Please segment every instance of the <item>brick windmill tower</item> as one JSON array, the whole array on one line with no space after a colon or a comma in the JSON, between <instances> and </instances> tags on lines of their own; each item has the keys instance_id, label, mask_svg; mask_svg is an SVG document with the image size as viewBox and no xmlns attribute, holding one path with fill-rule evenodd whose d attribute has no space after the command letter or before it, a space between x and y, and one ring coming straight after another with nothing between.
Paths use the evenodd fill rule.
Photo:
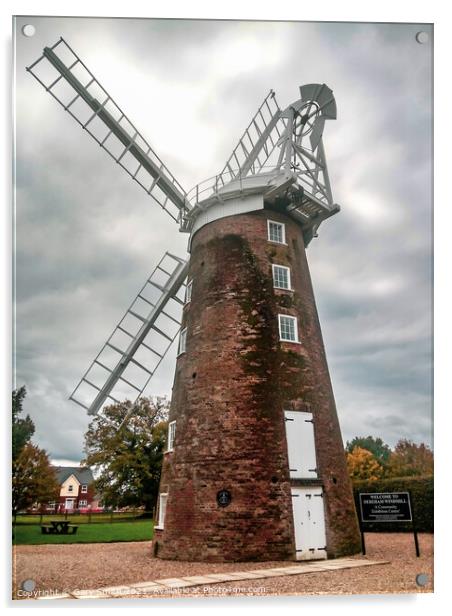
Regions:
<instances>
[{"instance_id":1,"label":"brick windmill tower","mask_svg":"<svg viewBox=\"0 0 452 616\"><path fill-rule=\"evenodd\" d=\"M339 556L360 551L359 533L343 446L305 251L323 221L340 210L332 198L322 138L325 121L336 118L336 103L331 90L324 83L300 86L300 98L282 110L271 91L248 126L221 173L186 193L155 152L66 42L62 38L27 69L160 206L177 221L182 232L188 233L188 262L166 252L70 397L92 414L101 412L106 403L139 399L172 342L178 337L178 353L169 420L167 449L162 470L154 542L155 554L166 559L223 561L254 560L304 560Z\"/></svg>"}]
</instances>

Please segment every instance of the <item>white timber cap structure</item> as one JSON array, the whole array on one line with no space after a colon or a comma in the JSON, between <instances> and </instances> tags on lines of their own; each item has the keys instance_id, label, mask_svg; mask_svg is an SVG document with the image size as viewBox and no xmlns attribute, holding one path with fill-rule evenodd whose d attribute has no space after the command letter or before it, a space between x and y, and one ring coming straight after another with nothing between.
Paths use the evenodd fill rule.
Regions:
<instances>
[{"instance_id":1,"label":"white timber cap structure","mask_svg":"<svg viewBox=\"0 0 452 616\"><path fill-rule=\"evenodd\" d=\"M295 174L279 171L248 176L244 178L234 179L214 192L207 198L197 203L190 212L187 222L190 232L189 248L194 234L205 225L218 219L263 209L265 197L270 199L284 193L287 188L296 182Z\"/></svg>"},{"instance_id":2,"label":"white timber cap structure","mask_svg":"<svg viewBox=\"0 0 452 616\"><path fill-rule=\"evenodd\" d=\"M205 199L196 202L185 221L183 230L190 232L188 247L190 252L191 242L194 234L205 225L218 219L264 209L265 202L272 203L277 198L288 196L287 214L296 220L305 230L306 245L316 235L316 231L321 222L340 210L338 204L328 205L306 193L303 188L297 185L297 177L295 173L277 169L271 172L249 175L243 178L236 178L217 189L213 188L212 192ZM206 180L206 182L194 188L198 190L205 184L209 184L211 189L212 180Z\"/></svg>"}]
</instances>

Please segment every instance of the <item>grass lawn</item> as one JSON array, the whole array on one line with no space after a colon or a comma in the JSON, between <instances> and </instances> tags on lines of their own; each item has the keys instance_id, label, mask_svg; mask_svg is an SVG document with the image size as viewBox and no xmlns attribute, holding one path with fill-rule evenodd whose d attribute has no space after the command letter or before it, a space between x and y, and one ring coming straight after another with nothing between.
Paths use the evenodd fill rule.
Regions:
<instances>
[{"instance_id":1,"label":"grass lawn","mask_svg":"<svg viewBox=\"0 0 452 616\"><path fill-rule=\"evenodd\" d=\"M129 541L140 541L151 540L153 535L153 520L139 520L141 521L114 523L107 523L81 524L78 529L77 534L73 535L42 535L40 526L31 524L19 525L15 526L15 538L12 542L16 545L20 545L76 543L99 543Z\"/></svg>"},{"instance_id":2,"label":"grass lawn","mask_svg":"<svg viewBox=\"0 0 452 616\"><path fill-rule=\"evenodd\" d=\"M135 519L139 514L131 512L118 513L114 512L112 516L110 513L95 513L91 515L91 522L88 514L67 514L67 520L75 524L101 523L110 522L113 518L113 522L118 521L122 522L128 519ZM33 525L40 524L40 514L29 515L31 514L23 515L17 514L17 524L28 524ZM64 514L58 515L54 514L48 515L43 514L42 523L48 523L52 520L64 518Z\"/></svg>"}]
</instances>

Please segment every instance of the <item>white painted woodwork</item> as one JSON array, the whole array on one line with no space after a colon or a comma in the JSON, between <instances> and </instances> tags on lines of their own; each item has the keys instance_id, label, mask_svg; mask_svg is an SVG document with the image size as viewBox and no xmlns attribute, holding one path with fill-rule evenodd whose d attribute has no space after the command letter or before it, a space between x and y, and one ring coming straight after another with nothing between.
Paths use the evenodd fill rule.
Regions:
<instances>
[{"instance_id":1,"label":"white painted woodwork","mask_svg":"<svg viewBox=\"0 0 452 616\"><path fill-rule=\"evenodd\" d=\"M326 546L326 539L323 496L323 491L321 487L292 487L291 491L292 495L292 500L295 538L296 556L297 560L327 559Z\"/></svg>"},{"instance_id":2,"label":"white painted woodwork","mask_svg":"<svg viewBox=\"0 0 452 616\"><path fill-rule=\"evenodd\" d=\"M316 458L314 432L314 427L312 421L312 413L295 411L285 411L285 422L290 474L290 479L314 478L318 478Z\"/></svg>"}]
</instances>

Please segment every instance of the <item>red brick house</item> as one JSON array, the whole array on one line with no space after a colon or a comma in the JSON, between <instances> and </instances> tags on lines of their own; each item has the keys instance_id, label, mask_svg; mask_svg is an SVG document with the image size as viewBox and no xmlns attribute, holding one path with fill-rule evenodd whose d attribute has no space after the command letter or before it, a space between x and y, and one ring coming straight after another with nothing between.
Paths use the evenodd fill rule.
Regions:
<instances>
[{"instance_id":1,"label":"red brick house","mask_svg":"<svg viewBox=\"0 0 452 616\"><path fill-rule=\"evenodd\" d=\"M93 484L94 478L91 469L87 467L80 467L58 466L53 468L55 469L60 487L60 493L58 502L49 502L46 506L47 511L62 512L68 511L69 512L74 511L85 512L102 510L98 497L95 493Z\"/></svg>"}]
</instances>

